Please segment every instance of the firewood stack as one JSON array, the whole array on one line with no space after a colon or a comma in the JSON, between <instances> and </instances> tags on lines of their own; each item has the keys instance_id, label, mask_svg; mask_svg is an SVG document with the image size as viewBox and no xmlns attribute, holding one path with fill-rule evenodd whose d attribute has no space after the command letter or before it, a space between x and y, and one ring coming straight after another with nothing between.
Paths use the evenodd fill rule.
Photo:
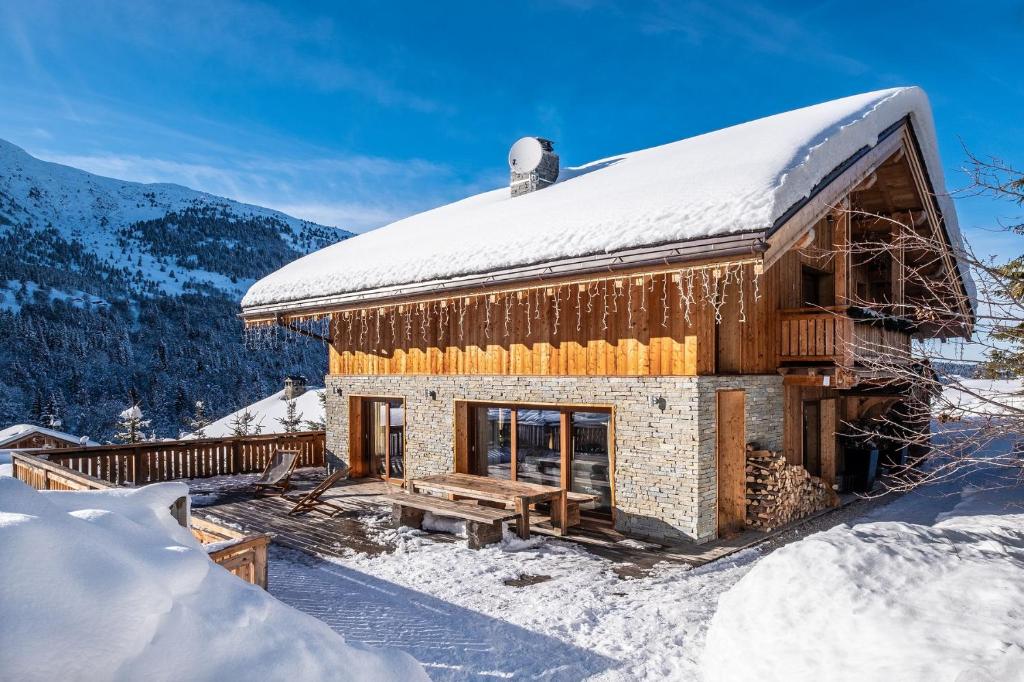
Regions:
<instances>
[{"instance_id":1,"label":"firewood stack","mask_svg":"<svg viewBox=\"0 0 1024 682\"><path fill-rule=\"evenodd\" d=\"M754 528L768 532L793 521L838 504L838 498L834 491L819 478L810 475L802 466L788 464L783 453L761 450L755 450L747 452L746 473L746 524L748 528Z\"/></svg>"}]
</instances>

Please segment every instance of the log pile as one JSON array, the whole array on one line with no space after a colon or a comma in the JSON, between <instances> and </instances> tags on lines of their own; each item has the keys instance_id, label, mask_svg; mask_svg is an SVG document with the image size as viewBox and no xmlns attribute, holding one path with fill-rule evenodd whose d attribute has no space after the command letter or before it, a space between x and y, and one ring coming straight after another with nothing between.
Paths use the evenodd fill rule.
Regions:
<instances>
[{"instance_id":1,"label":"log pile","mask_svg":"<svg viewBox=\"0 0 1024 682\"><path fill-rule=\"evenodd\" d=\"M762 450L756 450L747 452L746 471L746 527L769 532L783 525L838 504L838 495L818 477L812 476L802 466L788 464L784 454Z\"/></svg>"}]
</instances>

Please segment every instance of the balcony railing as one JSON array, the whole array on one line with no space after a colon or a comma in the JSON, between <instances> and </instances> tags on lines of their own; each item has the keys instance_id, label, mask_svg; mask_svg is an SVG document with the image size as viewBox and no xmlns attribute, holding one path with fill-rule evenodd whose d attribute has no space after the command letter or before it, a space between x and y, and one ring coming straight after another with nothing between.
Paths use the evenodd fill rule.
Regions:
<instances>
[{"instance_id":1,"label":"balcony railing","mask_svg":"<svg viewBox=\"0 0 1024 682\"><path fill-rule=\"evenodd\" d=\"M831 363L843 367L851 367L855 364L875 361L882 356L909 361L912 328L904 321L873 316L861 309L842 307L815 307L780 310L780 362ZM851 316L850 310L862 312L856 318Z\"/></svg>"},{"instance_id":2,"label":"balcony railing","mask_svg":"<svg viewBox=\"0 0 1024 682\"><path fill-rule=\"evenodd\" d=\"M833 362L838 365L848 365L852 363L852 335L853 321L846 313L846 307L816 307L810 308L780 310L781 327L780 360L785 361L818 362Z\"/></svg>"}]
</instances>

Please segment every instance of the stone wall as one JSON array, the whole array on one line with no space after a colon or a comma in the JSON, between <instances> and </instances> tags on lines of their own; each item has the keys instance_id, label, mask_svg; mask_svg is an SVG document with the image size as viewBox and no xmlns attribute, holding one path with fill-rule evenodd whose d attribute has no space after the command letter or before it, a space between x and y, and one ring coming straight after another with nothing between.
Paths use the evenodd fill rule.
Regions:
<instances>
[{"instance_id":1,"label":"stone wall","mask_svg":"<svg viewBox=\"0 0 1024 682\"><path fill-rule=\"evenodd\" d=\"M663 541L691 540L704 541L714 538L717 498L715 463L715 392L718 387L747 389L747 440L758 440L764 447L781 448L782 400L780 376L692 377L584 377L391 375L387 376L327 376L327 445L329 462L348 464L348 401L351 396L396 397L405 400L406 471L409 478L454 470L455 401L601 405L613 408L615 443L614 490L618 530Z\"/></svg>"}]
</instances>

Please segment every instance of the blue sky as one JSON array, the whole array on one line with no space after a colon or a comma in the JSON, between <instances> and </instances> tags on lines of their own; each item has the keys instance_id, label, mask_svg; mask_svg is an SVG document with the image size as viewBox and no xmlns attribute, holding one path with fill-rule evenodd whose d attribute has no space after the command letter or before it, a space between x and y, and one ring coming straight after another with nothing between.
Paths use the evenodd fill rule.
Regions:
<instances>
[{"instance_id":1,"label":"blue sky","mask_svg":"<svg viewBox=\"0 0 1024 682\"><path fill-rule=\"evenodd\" d=\"M541 2L375 2L268 4L249 3L35 2L0 3L0 135L38 156L124 179L176 182L346 228L367 229L407 214L506 183L506 149L526 133L551 137L566 165L662 143L766 115L854 93L905 84L921 84L931 97L950 185L961 186L962 142L978 153L997 155L1024 165L1024 81L1019 68L1019 47L1024 41L1024 5L1020 2L815 2L811 3L551 1ZM973 198L959 202L962 223L970 230L1024 210ZM1001 240L974 229L975 242L994 251Z\"/></svg>"}]
</instances>

